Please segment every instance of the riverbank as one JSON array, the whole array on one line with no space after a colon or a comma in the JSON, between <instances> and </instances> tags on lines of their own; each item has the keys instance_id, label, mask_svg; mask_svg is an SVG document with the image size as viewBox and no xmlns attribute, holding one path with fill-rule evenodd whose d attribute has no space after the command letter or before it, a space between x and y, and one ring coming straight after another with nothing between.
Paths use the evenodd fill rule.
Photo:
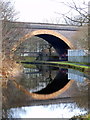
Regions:
<instances>
[{"instance_id":1,"label":"riverbank","mask_svg":"<svg viewBox=\"0 0 90 120\"><path fill-rule=\"evenodd\" d=\"M90 66L85 64L75 63L70 62L66 61L68 62L49 62L53 64L64 65L69 68L80 70L84 72L90 72Z\"/></svg>"},{"instance_id":2,"label":"riverbank","mask_svg":"<svg viewBox=\"0 0 90 120\"><path fill-rule=\"evenodd\" d=\"M44 64L45 66L45 64L58 66L61 67L69 68L78 70L84 72L88 74L90 73L90 63L80 63L65 61L37 61L35 57L23 56L25 57L21 57L21 59L16 62L24 63L23 64L23 66L29 68L30 67L35 68L35 65L33 64Z\"/></svg>"},{"instance_id":3,"label":"riverbank","mask_svg":"<svg viewBox=\"0 0 90 120\"><path fill-rule=\"evenodd\" d=\"M25 64L24 65L24 67L26 63L27 65L26 66L29 66L29 64L38 64L51 65L55 65L61 67L69 68L78 70L83 72L88 73L90 72L90 65L78 63L74 63L66 61L54 61L56 62L52 61L32 61L34 62L30 61L22 61L21 63Z\"/></svg>"}]
</instances>

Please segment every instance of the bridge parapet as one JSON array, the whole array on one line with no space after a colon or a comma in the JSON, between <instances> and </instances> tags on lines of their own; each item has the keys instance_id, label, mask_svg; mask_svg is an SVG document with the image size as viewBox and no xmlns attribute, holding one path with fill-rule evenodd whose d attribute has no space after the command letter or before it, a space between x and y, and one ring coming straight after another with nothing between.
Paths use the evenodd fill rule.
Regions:
<instances>
[{"instance_id":1,"label":"bridge parapet","mask_svg":"<svg viewBox=\"0 0 90 120\"><path fill-rule=\"evenodd\" d=\"M7 25L8 23L12 25L12 27L17 28L30 29L42 29L55 30L69 31L77 31L79 27L77 26L72 25L58 24L42 23L38 23L26 22L10 22L6 21Z\"/></svg>"}]
</instances>

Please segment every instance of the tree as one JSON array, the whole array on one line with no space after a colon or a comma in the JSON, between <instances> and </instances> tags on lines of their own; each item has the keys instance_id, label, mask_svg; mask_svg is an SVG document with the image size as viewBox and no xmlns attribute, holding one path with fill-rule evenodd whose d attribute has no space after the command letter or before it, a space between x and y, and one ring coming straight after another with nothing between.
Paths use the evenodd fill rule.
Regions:
<instances>
[{"instance_id":1,"label":"tree","mask_svg":"<svg viewBox=\"0 0 90 120\"><path fill-rule=\"evenodd\" d=\"M61 13L63 14L59 13L58 14L62 15L62 16L64 19L65 23L71 25L75 25L82 26L82 25L90 23L90 14L88 13L88 9L90 6L89 4L84 1L83 2L79 1L78 3L76 2L74 1L76 0L71 0L71 2L61 2L62 4L69 8L68 12L66 13Z\"/></svg>"},{"instance_id":2,"label":"tree","mask_svg":"<svg viewBox=\"0 0 90 120\"><path fill-rule=\"evenodd\" d=\"M15 27L15 23L10 21L15 21L16 19L16 17L17 13L16 13L14 8L12 4L9 0L8 1L0 0L0 20L2 20L2 59L1 57L2 63L2 67L0 67L0 74L2 74L2 81L3 79L2 85L6 85L8 81L9 76L10 77L19 75L22 68L21 67L20 69L21 65L18 65L14 59L10 57L11 52L12 52L11 50L14 44L17 44L15 43L19 40L17 39L22 36L23 32L22 28L20 29L16 29ZM0 41L1 43L1 39Z\"/></svg>"},{"instance_id":3,"label":"tree","mask_svg":"<svg viewBox=\"0 0 90 120\"><path fill-rule=\"evenodd\" d=\"M7 21L15 21L17 18L16 17L18 13L15 11L14 6L15 5L12 5L11 1L7 0L9 1L0 0L0 19L5 21L9 20Z\"/></svg>"},{"instance_id":4,"label":"tree","mask_svg":"<svg viewBox=\"0 0 90 120\"><path fill-rule=\"evenodd\" d=\"M77 30L79 31L76 31L74 35L72 37L73 43L77 49L84 49L89 50L90 49L88 37L88 25L84 25Z\"/></svg>"},{"instance_id":5,"label":"tree","mask_svg":"<svg viewBox=\"0 0 90 120\"><path fill-rule=\"evenodd\" d=\"M77 1L73 0L70 1L72 2L61 2L67 7L69 7L69 11L67 11L66 15L65 13L61 14L63 16L65 23L69 25L73 25L80 26L81 28L80 27L76 33L75 33L73 37L72 36L73 42L74 44L77 49L86 49L90 50L89 40L90 36L90 29L89 31L90 27L90 2L88 3L87 4L85 0L82 1L84 2L79 1L77 4Z\"/></svg>"},{"instance_id":6,"label":"tree","mask_svg":"<svg viewBox=\"0 0 90 120\"><path fill-rule=\"evenodd\" d=\"M14 31L17 31L15 30L16 29L12 30L12 25L11 27L9 21L10 22L11 21L15 21L16 19L17 13L14 8L14 5L12 5L11 1L7 0L9 1L0 0L0 20L2 20L2 40L3 38L2 43L2 49L3 55L5 58L4 54L5 55L4 53L7 53L5 52L9 50L9 52L11 47L12 41L15 37L14 37L16 34L14 33L16 33L18 33ZM12 38L11 34L12 36L12 32L13 33L15 34L13 34L14 35L13 38ZM8 20L9 22L7 22ZM8 48L10 49L7 49Z\"/></svg>"}]
</instances>

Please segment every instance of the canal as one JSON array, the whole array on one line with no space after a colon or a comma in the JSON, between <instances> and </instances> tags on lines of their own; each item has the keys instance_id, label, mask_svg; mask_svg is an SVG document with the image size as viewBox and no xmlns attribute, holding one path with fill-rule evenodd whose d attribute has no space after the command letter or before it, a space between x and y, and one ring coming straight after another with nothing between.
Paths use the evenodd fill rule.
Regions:
<instances>
[{"instance_id":1,"label":"canal","mask_svg":"<svg viewBox=\"0 0 90 120\"><path fill-rule=\"evenodd\" d=\"M69 119L75 116L83 115L88 114L89 106L89 96L90 80L90 76L87 75L82 72L72 69L68 69L60 67L52 66L46 65L48 64L43 65L37 64L38 65L33 64L29 64L28 67L24 67L24 69L23 73L19 76L13 79L8 80L7 85L7 87L2 88L3 99L2 108L2 114L3 118L67 118Z\"/></svg>"}]
</instances>

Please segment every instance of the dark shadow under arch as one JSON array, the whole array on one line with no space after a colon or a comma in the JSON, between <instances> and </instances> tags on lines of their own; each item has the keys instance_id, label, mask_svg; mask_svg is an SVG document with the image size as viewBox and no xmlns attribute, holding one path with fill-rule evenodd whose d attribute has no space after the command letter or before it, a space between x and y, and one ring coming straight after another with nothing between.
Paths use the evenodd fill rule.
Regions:
<instances>
[{"instance_id":1,"label":"dark shadow under arch","mask_svg":"<svg viewBox=\"0 0 90 120\"><path fill-rule=\"evenodd\" d=\"M64 41L57 37L52 35L46 34L42 34L38 35L35 36L42 38L52 45L55 49L56 51L59 55L64 53L67 49L71 49L70 48Z\"/></svg>"}]
</instances>

